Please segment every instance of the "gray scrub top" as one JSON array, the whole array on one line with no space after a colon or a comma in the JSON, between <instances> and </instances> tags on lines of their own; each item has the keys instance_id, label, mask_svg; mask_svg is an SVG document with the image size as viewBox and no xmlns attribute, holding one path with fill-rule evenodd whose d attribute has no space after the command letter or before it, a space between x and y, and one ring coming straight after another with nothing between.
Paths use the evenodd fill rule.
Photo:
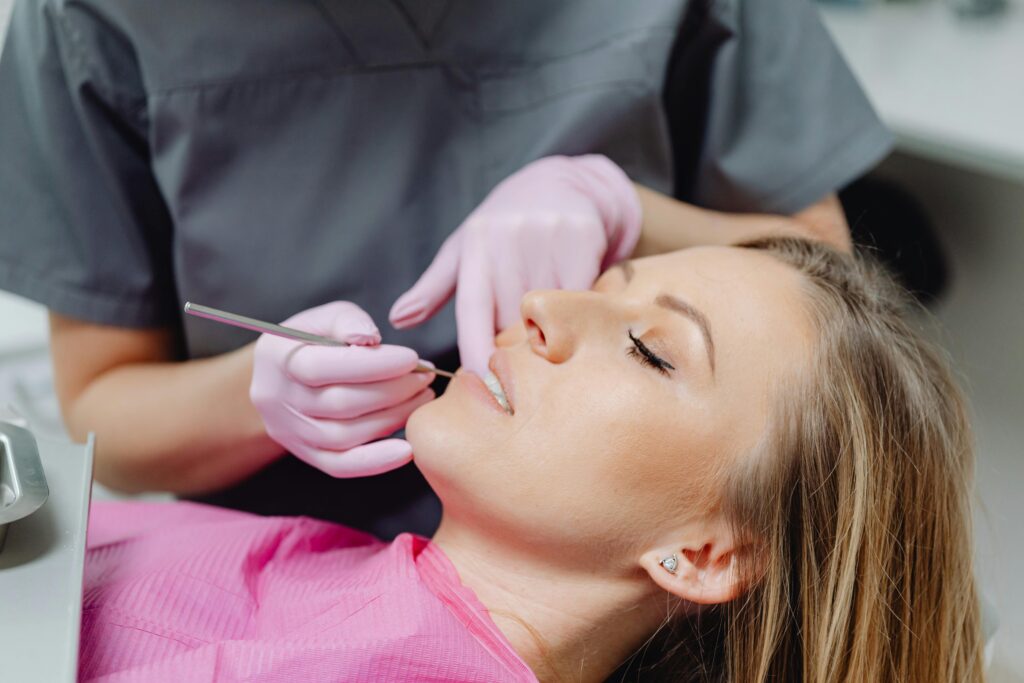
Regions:
<instances>
[{"instance_id":1,"label":"gray scrub top","mask_svg":"<svg viewBox=\"0 0 1024 683\"><path fill-rule=\"evenodd\" d=\"M0 62L0 288L35 299L59 314L125 327L171 326L181 332L183 358L211 357L252 341L253 334L181 316L186 299L277 322L307 307L338 299L356 301L380 324L386 342L413 346L424 358L439 359L455 347L452 306L418 329L397 334L385 323L389 306L426 268L442 241L499 181L534 159L553 154L603 153L619 163L635 181L702 206L733 211L796 212L863 173L888 151L891 141L827 35L810 0L558 0L378 0L357 2L328 0L20 0ZM216 502L266 512L301 512L336 518L340 486L370 487L370 483L323 482L315 491L289 483L303 464L287 458L293 473L266 473L263 487ZM281 491L300 491L301 505Z\"/></svg>"}]
</instances>

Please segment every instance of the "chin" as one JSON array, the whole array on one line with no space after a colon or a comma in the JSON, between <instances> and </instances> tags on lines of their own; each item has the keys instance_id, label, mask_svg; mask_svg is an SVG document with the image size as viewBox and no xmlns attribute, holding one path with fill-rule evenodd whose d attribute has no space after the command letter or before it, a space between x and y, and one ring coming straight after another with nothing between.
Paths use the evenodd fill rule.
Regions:
<instances>
[{"instance_id":1,"label":"chin","mask_svg":"<svg viewBox=\"0 0 1024 683\"><path fill-rule=\"evenodd\" d=\"M421 452L425 453L432 450L433 443L437 438L430 427L439 416L443 420L443 410L438 412L437 405L443 400L443 396L432 401L421 406L412 413L408 419L405 428L405 438L412 445L414 453L418 456Z\"/></svg>"},{"instance_id":2,"label":"chin","mask_svg":"<svg viewBox=\"0 0 1024 683\"><path fill-rule=\"evenodd\" d=\"M487 423L471 415L473 403L467 403L462 395L447 393L414 411L407 422L405 437L413 448L413 461L441 501L446 510L463 508L483 502L475 499L481 492L493 492L497 484L496 477L501 477L500 468L495 468L493 436L488 433Z\"/></svg>"},{"instance_id":3,"label":"chin","mask_svg":"<svg viewBox=\"0 0 1024 683\"><path fill-rule=\"evenodd\" d=\"M452 404L442 396L437 399L422 406L412 413L407 422L405 430L405 438L411 444L413 451L413 460L435 492L441 495L442 491L448 488L445 482L459 464L456 460L466 451L464 441L467 435Z\"/></svg>"}]
</instances>

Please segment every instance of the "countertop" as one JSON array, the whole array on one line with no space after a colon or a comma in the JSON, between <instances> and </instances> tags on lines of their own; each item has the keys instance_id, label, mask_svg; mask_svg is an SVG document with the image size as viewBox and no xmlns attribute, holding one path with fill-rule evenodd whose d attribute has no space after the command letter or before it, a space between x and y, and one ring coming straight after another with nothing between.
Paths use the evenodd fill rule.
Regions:
<instances>
[{"instance_id":1,"label":"countertop","mask_svg":"<svg viewBox=\"0 0 1024 683\"><path fill-rule=\"evenodd\" d=\"M37 437L40 456L50 492L47 502L33 514L11 525L4 550L0 554L0 679L12 683L72 683L76 680L82 600L82 578L92 470L93 443L75 444Z\"/></svg>"}]
</instances>

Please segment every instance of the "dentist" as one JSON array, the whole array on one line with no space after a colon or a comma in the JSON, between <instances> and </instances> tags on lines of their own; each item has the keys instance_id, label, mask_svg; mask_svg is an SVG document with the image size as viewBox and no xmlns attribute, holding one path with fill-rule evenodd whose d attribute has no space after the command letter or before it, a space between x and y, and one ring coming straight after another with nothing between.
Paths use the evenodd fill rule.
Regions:
<instances>
[{"instance_id":1,"label":"dentist","mask_svg":"<svg viewBox=\"0 0 1024 683\"><path fill-rule=\"evenodd\" d=\"M850 235L834 192L872 167L892 143L807 0L487 2L448 0L289 3L188 0L169 4L121 0L22 0L16 3L0 69L0 286L48 306L57 393L70 435L97 434L96 477L125 491L166 490L191 499L268 514L304 514L336 521L389 538L402 531L431 534L440 509L396 433L414 409L432 399L431 376L409 372L419 359L484 373L495 333L517 318L521 294L535 288L587 288L602 269L623 258L775 234L802 234L848 248ZM347 349L302 346L182 317L186 299L348 340Z\"/></svg>"}]
</instances>

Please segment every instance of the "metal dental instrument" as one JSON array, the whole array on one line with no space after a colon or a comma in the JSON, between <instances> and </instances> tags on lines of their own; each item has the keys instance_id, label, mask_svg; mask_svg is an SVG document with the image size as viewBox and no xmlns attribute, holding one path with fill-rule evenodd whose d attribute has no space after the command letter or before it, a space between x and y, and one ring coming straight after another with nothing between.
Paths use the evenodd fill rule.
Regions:
<instances>
[{"instance_id":1,"label":"metal dental instrument","mask_svg":"<svg viewBox=\"0 0 1024 683\"><path fill-rule=\"evenodd\" d=\"M184 308L185 313L229 325L258 332L265 333L312 344L331 346L349 346L348 343L326 337L220 310L186 301ZM450 378L454 378L454 373L430 367L421 363L412 372L432 373Z\"/></svg>"}]
</instances>

